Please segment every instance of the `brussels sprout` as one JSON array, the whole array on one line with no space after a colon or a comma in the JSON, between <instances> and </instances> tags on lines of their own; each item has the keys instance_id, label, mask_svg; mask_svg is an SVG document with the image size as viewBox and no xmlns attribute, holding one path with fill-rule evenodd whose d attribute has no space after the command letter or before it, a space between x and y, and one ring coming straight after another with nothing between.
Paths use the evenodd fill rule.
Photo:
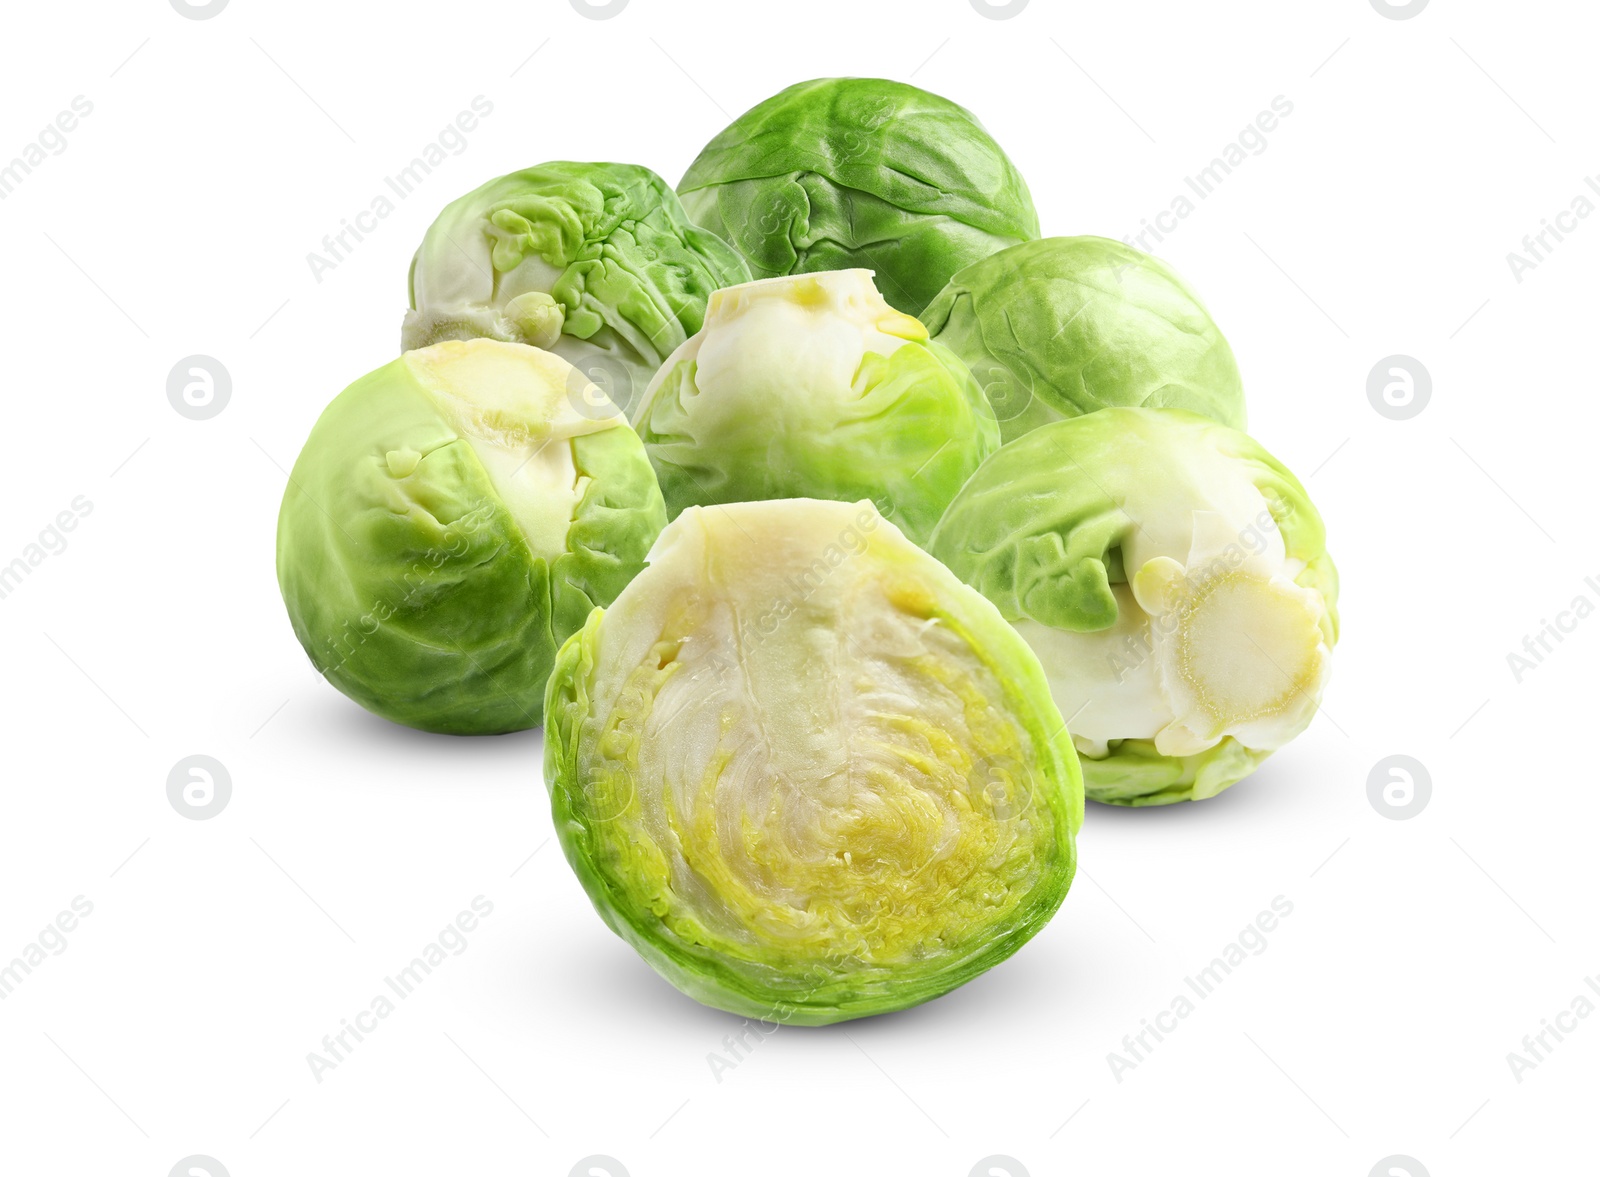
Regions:
<instances>
[{"instance_id":1,"label":"brussels sprout","mask_svg":"<svg viewBox=\"0 0 1600 1177\"><path fill-rule=\"evenodd\" d=\"M581 368L617 404L628 410L667 354L700 328L708 295L719 286L746 281L750 276L743 262L722 240L692 224L666 182L646 168L626 164L553 162L497 178L448 205L431 226L413 260L410 277L410 304L402 330L402 348L409 350L444 340L485 337L527 344L551 351Z\"/></svg>"},{"instance_id":2,"label":"brussels sprout","mask_svg":"<svg viewBox=\"0 0 1600 1177\"><path fill-rule=\"evenodd\" d=\"M1323 690L1337 633L1337 579L1320 518L1299 482L1249 436L1180 410L1117 408L1043 426L994 453L955 498L934 534L930 550L997 605L1039 656L1081 755L1088 796L1097 801L1141 806L1209 797L1239 780L1309 724Z\"/></svg>"},{"instance_id":3,"label":"brussels sprout","mask_svg":"<svg viewBox=\"0 0 1600 1177\"><path fill-rule=\"evenodd\" d=\"M789 500L687 510L662 533L645 571L561 649L547 695L546 774L556 830L570 862L604 921L672 984L703 1003L764 1020L815 1025L907 1008L959 986L1011 955L1049 920L1071 885L1083 801L1076 758L1037 661L989 603L906 539L868 504Z\"/></svg>"},{"instance_id":4,"label":"brussels sprout","mask_svg":"<svg viewBox=\"0 0 1600 1177\"><path fill-rule=\"evenodd\" d=\"M959 486L999 444L993 412L965 366L946 349L930 344L921 322L888 306L864 269L762 280L718 291L711 298L704 328L666 361L636 410L634 420L656 470L671 518L688 506L800 496L850 501L866 496L914 540L923 543Z\"/></svg>"},{"instance_id":5,"label":"brussels sprout","mask_svg":"<svg viewBox=\"0 0 1600 1177\"><path fill-rule=\"evenodd\" d=\"M320 416L292 471L279 518L277 563L280 586L296 634L318 670L346 694L382 717L425 730L463 734L513 731L540 725L545 684L559 644L582 626L592 607L610 602L638 570L665 521L664 507L642 446L617 409L563 359L523 345L479 340L443 343L407 354L350 385Z\"/></svg>"},{"instance_id":6,"label":"brussels sprout","mask_svg":"<svg viewBox=\"0 0 1600 1177\"><path fill-rule=\"evenodd\" d=\"M1242 430L1246 422L1244 395L1233 353L1194 292L1162 261L1115 241L1097 237L1056 237L1016 245L977 262L958 273L921 315L934 339L950 347L969 365L990 399L1007 442L1047 422L1117 406L1186 409Z\"/></svg>"},{"instance_id":7,"label":"brussels sprout","mask_svg":"<svg viewBox=\"0 0 1600 1177\"><path fill-rule=\"evenodd\" d=\"M1038 221L1026 183L974 115L944 98L905 84L877 79L816 79L789 87L743 114L714 139L689 167L678 188L691 219L724 237L745 257L755 278L857 267L873 269L890 304L917 315L956 271L1010 244L1038 237Z\"/></svg>"}]
</instances>

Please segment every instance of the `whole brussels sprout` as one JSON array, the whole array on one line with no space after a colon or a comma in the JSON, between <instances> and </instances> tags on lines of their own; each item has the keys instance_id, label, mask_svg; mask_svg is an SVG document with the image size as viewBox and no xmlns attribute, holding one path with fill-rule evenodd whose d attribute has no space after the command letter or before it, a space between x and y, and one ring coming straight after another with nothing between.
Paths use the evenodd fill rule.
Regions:
<instances>
[{"instance_id":1,"label":"whole brussels sprout","mask_svg":"<svg viewBox=\"0 0 1600 1177\"><path fill-rule=\"evenodd\" d=\"M755 278L858 267L873 269L889 303L900 310L917 315L956 271L1006 246L1038 237L1038 221L1027 186L1004 153L971 113L944 98L905 84L878 79L833 78L795 84L747 111L711 141L689 168L677 188L692 219L728 240L746 259Z\"/></svg>"},{"instance_id":2,"label":"whole brussels sprout","mask_svg":"<svg viewBox=\"0 0 1600 1177\"><path fill-rule=\"evenodd\" d=\"M688 506L782 498L870 499L915 541L923 543L957 489L999 442L992 410L964 365L942 346L930 345L921 322L888 306L864 269L762 280L714 292L703 329L668 358L636 409L634 422L655 467L671 518Z\"/></svg>"},{"instance_id":3,"label":"whole brussels sprout","mask_svg":"<svg viewBox=\"0 0 1600 1177\"><path fill-rule=\"evenodd\" d=\"M1010 956L1050 919L1072 882L1083 795L1075 755L1036 659L990 604L907 540L868 504L790 500L690 509L664 530L643 573L562 648L548 689L545 773L558 835L568 859L604 921L677 988L707 1005L770 1021L815 1025L902 1009L944 994Z\"/></svg>"},{"instance_id":4,"label":"whole brussels sprout","mask_svg":"<svg viewBox=\"0 0 1600 1177\"><path fill-rule=\"evenodd\" d=\"M996 451L964 487L937 528L929 549L967 582L986 594L1038 654L1082 756L1088 797L1098 801L1141 806L1210 797L1240 779L1310 724L1326 680L1337 633L1337 579L1320 518L1299 481L1246 434L1179 410L1118 408L1045 425Z\"/></svg>"},{"instance_id":5,"label":"whole brussels sprout","mask_svg":"<svg viewBox=\"0 0 1600 1177\"><path fill-rule=\"evenodd\" d=\"M1087 236L1048 238L1010 247L960 271L921 315L934 339L948 346L968 364L989 397L1006 443L1046 422L1116 407L1183 408L1242 430L1246 423L1244 393L1232 350L1195 294L1170 268L1154 257L1110 239Z\"/></svg>"},{"instance_id":6,"label":"whole brussels sprout","mask_svg":"<svg viewBox=\"0 0 1600 1177\"><path fill-rule=\"evenodd\" d=\"M515 731L540 725L544 689L558 645L582 625L594 605L610 603L638 570L666 519L660 493L638 438L596 388L562 359L527 346L475 339L408 353L352 384L322 413L292 470L278 521L278 579L293 627L312 662L338 689L379 715L424 730L462 734Z\"/></svg>"},{"instance_id":7,"label":"whole brussels sprout","mask_svg":"<svg viewBox=\"0 0 1600 1177\"><path fill-rule=\"evenodd\" d=\"M411 309L403 320L402 345L407 351L445 340L484 337L523 343L551 351L579 367L626 412L667 355L700 327L708 294L720 286L746 281L750 276L742 260L721 240L690 222L671 187L646 167L612 163L553 162L498 177L448 205L429 229L413 260L409 281Z\"/></svg>"}]
</instances>

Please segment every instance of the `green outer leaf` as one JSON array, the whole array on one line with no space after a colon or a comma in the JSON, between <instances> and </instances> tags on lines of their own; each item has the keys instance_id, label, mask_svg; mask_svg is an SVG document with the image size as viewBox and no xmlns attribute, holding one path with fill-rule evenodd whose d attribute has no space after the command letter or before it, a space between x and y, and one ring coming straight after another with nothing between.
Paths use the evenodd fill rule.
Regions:
<instances>
[{"instance_id":1,"label":"green outer leaf","mask_svg":"<svg viewBox=\"0 0 1600 1177\"><path fill-rule=\"evenodd\" d=\"M1196 756L1170 757L1160 755L1151 740L1129 740L1113 742L1111 754L1100 759L1081 755L1080 759L1089 796L1099 803L1137 807L1144 807L1209 798L1249 775L1269 756L1269 752L1247 749L1229 736L1212 749Z\"/></svg>"},{"instance_id":2,"label":"green outer leaf","mask_svg":"<svg viewBox=\"0 0 1600 1177\"><path fill-rule=\"evenodd\" d=\"M560 275L547 290L565 315L561 334L607 349L625 368L633 389L641 393L664 359L703 324L707 299L713 290L749 280L745 263L723 240L691 222L673 190L650 169L630 164L558 161L500 176L448 205L428 230L412 264L409 292L412 310L431 310L417 306L417 268L426 267L434 284L460 293L463 313L453 319L447 306L440 321L408 326L402 346L409 350L443 340L488 336L514 342L535 342L499 316L516 290L503 290L502 278L531 256L540 258ZM584 354L555 342L546 347L581 365ZM612 399L621 405L628 399L612 387Z\"/></svg>"},{"instance_id":3,"label":"green outer leaf","mask_svg":"<svg viewBox=\"0 0 1600 1177\"><path fill-rule=\"evenodd\" d=\"M915 543L924 544L947 504L984 459L999 446L999 433L990 407L965 366L947 348L911 341L887 356L866 354L852 384L859 398L840 404L837 416L824 416L818 403L797 414L754 403L738 415L738 428L698 433L693 404L700 395L694 361L681 361L666 374L635 421L657 475L672 519L689 506L802 497L852 502L868 498Z\"/></svg>"},{"instance_id":4,"label":"green outer leaf","mask_svg":"<svg viewBox=\"0 0 1600 1177\"><path fill-rule=\"evenodd\" d=\"M748 262L755 278L856 267L871 268L890 305L916 315L955 272L1004 246L1038 237L1038 221L1026 183L972 113L945 99L912 86L880 79L834 78L793 85L743 114L712 140L691 165L677 188L692 219L729 241Z\"/></svg>"},{"instance_id":5,"label":"green outer leaf","mask_svg":"<svg viewBox=\"0 0 1600 1177\"><path fill-rule=\"evenodd\" d=\"M1083 782L1078 759L1035 655L977 594L969 593L941 568L933 573L943 608L936 615L963 635L1004 686L1008 702L1039 755L1037 797L1050 807L1059 857L1045 864L1038 882L1003 933L941 971L907 969L865 980L846 973L837 976L823 964L803 976L782 977L678 937L626 884L605 869L608 822L586 820L582 802L587 776L580 754L585 731L600 722L592 712L598 647L604 624L604 610L596 608L583 629L562 646L546 692L546 748L544 774L551 799L554 825L565 855L603 921L669 982L699 1002L747 1017L798 1025L821 1025L908 1008L947 993L1011 956L1049 921L1066 896L1076 870L1075 839L1083 821Z\"/></svg>"},{"instance_id":6,"label":"green outer leaf","mask_svg":"<svg viewBox=\"0 0 1600 1177\"><path fill-rule=\"evenodd\" d=\"M608 430L577 436L571 440L575 469L591 480L575 512L567 537L567 548L552 561L552 633L558 645L581 627L594 607L610 603L643 568L650 549L667 519L659 488L636 433L622 425ZM538 688L542 703L543 681Z\"/></svg>"},{"instance_id":7,"label":"green outer leaf","mask_svg":"<svg viewBox=\"0 0 1600 1177\"><path fill-rule=\"evenodd\" d=\"M352 384L324 411L295 464L280 512L277 545L278 578L292 625L314 666L344 693L379 715L414 728L456 734L487 734L537 727L541 721L544 686L557 648L597 602L609 603L638 570L666 516L638 438L622 427L573 439L575 465L593 478L575 514L565 552L535 555L470 445L446 422L403 360L395 360ZM393 475L384 456L410 448L423 457L405 478Z\"/></svg>"},{"instance_id":8,"label":"green outer leaf","mask_svg":"<svg viewBox=\"0 0 1600 1177\"><path fill-rule=\"evenodd\" d=\"M1326 548L1322 519L1297 478L1248 435L1179 409L1110 409L1045 425L1003 446L967 481L936 528L927 549L995 604L1007 621L1031 620L1073 632L1094 632L1114 625L1118 608L1110 585L1125 582L1120 546L1139 523L1122 509L1135 485L1169 484L1175 510L1188 510L1195 494L1186 484L1184 454L1188 446L1209 446L1237 461L1240 473L1261 492L1284 539L1287 555L1306 564L1295 583L1322 593L1327 606L1326 644L1333 646L1338 638L1337 574ZM1178 759L1159 756L1148 740L1121 740L1104 759L1082 758L1088 798L1112 804L1155 804L1213 795L1251 773L1266 757L1227 740L1202 755Z\"/></svg>"},{"instance_id":9,"label":"green outer leaf","mask_svg":"<svg viewBox=\"0 0 1600 1177\"><path fill-rule=\"evenodd\" d=\"M1110 585L1123 580L1115 554L1135 523L1122 509L1115 487L1106 487L1095 472L1116 439L1115 431L1076 431L1068 438L1059 425L1042 428L1004 446L981 465L950 504L930 539L929 550L994 604L1009 622L1029 619L1072 632L1094 632L1114 625L1119 609Z\"/></svg>"},{"instance_id":10,"label":"green outer leaf","mask_svg":"<svg viewBox=\"0 0 1600 1177\"><path fill-rule=\"evenodd\" d=\"M982 259L958 273L921 314L930 334L956 352L974 372L994 407L1006 442L1042 424L1115 406L1186 409L1242 430L1246 423L1244 391L1232 350L1193 291L1163 261L1121 243L1100 237L1053 237L1014 246Z\"/></svg>"}]
</instances>

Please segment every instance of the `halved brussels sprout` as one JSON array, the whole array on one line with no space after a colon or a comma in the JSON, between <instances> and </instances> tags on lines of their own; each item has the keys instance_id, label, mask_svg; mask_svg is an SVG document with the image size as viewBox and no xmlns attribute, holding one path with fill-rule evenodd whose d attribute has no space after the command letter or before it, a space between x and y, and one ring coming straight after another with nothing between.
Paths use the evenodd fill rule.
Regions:
<instances>
[{"instance_id":1,"label":"halved brussels sprout","mask_svg":"<svg viewBox=\"0 0 1600 1177\"><path fill-rule=\"evenodd\" d=\"M1035 656L987 602L865 504L788 500L687 510L663 532L643 573L562 648L547 694L546 773L557 832L568 858L604 921L670 982L701 1002L752 1017L811 1026L896 1010L937 997L1007 958L1045 924L1065 896L1073 875L1083 796L1076 758Z\"/></svg>"},{"instance_id":2,"label":"halved brussels sprout","mask_svg":"<svg viewBox=\"0 0 1600 1177\"><path fill-rule=\"evenodd\" d=\"M948 346L969 365L994 407L1004 441L1011 441L1041 424L1110 407L1184 408L1243 430L1246 422L1244 393L1233 352L1195 293L1161 260L1116 241L1088 236L1048 238L1010 247L961 270L921 315L934 339Z\"/></svg>"},{"instance_id":3,"label":"halved brussels sprout","mask_svg":"<svg viewBox=\"0 0 1600 1177\"><path fill-rule=\"evenodd\" d=\"M666 519L660 493L638 438L596 388L559 357L523 345L477 340L444 343L405 355L359 380L338 396L319 418L291 473L279 517L277 561L280 586L295 632L314 665L340 690L380 716L426 730L463 734L513 731L540 725L545 685L558 645L583 624L593 606L610 602L639 569Z\"/></svg>"},{"instance_id":4,"label":"halved brussels sprout","mask_svg":"<svg viewBox=\"0 0 1600 1177\"><path fill-rule=\"evenodd\" d=\"M1038 237L1039 226L1028 188L1003 151L971 113L948 100L906 84L870 78L832 78L795 84L746 112L712 140L691 165L677 188L692 219L729 241L749 263L754 278L858 267L873 269L889 302L899 310L917 315L959 269L1006 246Z\"/></svg>"},{"instance_id":5,"label":"halved brussels sprout","mask_svg":"<svg viewBox=\"0 0 1600 1177\"><path fill-rule=\"evenodd\" d=\"M402 347L408 350L446 340L484 337L523 343L551 351L579 367L616 404L629 411L665 357L701 326L707 297L717 287L749 280L745 264L721 239L691 223L672 189L648 168L618 163L552 162L496 178L446 206L427 232L410 268L410 309L403 324Z\"/></svg>"},{"instance_id":6,"label":"halved brussels sprout","mask_svg":"<svg viewBox=\"0 0 1600 1177\"><path fill-rule=\"evenodd\" d=\"M849 501L867 497L915 541L924 542L948 502L981 461L999 445L993 412L965 366L947 350L929 343L921 322L888 306L864 269L765 279L714 292L703 329L668 358L635 411L634 421L658 475L671 518L688 506L804 496Z\"/></svg>"},{"instance_id":7,"label":"halved brussels sprout","mask_svg":"<svg viewBox=\"0 0 1600 1177\"><path fill-rule=\"evenodd\" d=\"M981 467L950 506L929 549L995 604L1039 656L1081 756L1090 799L1140 806L1210 797L1243 777L1308 725L1320 700L1337 634L1337 578L1318 513L1295 477L1247 435L1189 413L1162 409L1108 409L1041 427L1003 447Z\"/></svg>"}]
</instances>

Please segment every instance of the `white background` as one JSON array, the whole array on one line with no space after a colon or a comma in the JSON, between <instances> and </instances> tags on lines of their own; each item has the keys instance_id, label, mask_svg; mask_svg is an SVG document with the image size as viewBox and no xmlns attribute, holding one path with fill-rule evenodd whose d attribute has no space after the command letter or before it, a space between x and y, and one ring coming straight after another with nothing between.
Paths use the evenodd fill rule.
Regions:
<instances>
[{"instance_id":1,"label":"white background","mask_svg":"<svg viewBox=\"0 0 1600 1177\"><path fill-rule=\"evenodd\" d=\"M1364 0L1312 3L1031 4L1012 20L985 19L965 0L816 0L805 5L635 0L615 20L584 19L564 0L425 3L233 2L213 20L186 20L164 0L9 8L0 86L0 161L83 94L94 110L0 205L7 426L0 564L20 554L80 494L93 510L1 606L7 759L0 837L0 962L20 952L79 894L95 909L0 1005L0 1171L164 1176L181 1156L213 1156L233 1174L565 1173L594 1153L632 1174L967 1174L991 1154L1000 1173L1365 1174L1400 1153L1443 1175L1591 1171L1600 1017L1589 1018L1519 1083L1506 1058L1600 973L1594 909L1596 618L1516 683L1505 657L1600 575L1594 520L1597 216L1517 282L1505 258L1599 174L1592 8L1437 1L1412 20L1384 19ZM272 537L286 470L326 400L396 352L409 256L439 206L492 175L553 158L647 163L673 181L727 119L792 81L832 73L910 79L974 109L1029 179L1046 234L1132 234L1280 94L1294 112L1158 249L1203 295L1240 357L1255 434L1308 481L1344 578L1344 636L1323 717L1253 778L1215 800L1156 811L1089 809L1079 878L1056 920L1015 958L950 996L910 1012L822 1030L783 1029L716 1080L707 1059L741 1023L680 996L602 926L552 841L537 733L471 741L413 733L368 716L312 673L288 626L274 582ZM495 909L449 962L319 1084L305 1060L478 894ZM305 260L480 93L495 109L452 157L319 284ZM1106 1060L1279 894L1295 905L1268 942L1120 1083ZM215 356L232 373L232 401L211 421L185 420L166 401L168 370L194 352ZM1393 752L1417 757L1432 774L1432 802L1410 821L1384 818L1367 799L1368 770ZM186 821L166 799L168 769L195 752L227 765L234 795L219 817ZM1367 401L1368 371L1395 352L1425 364L1434 394L1420 416L1391 422Z\"/></svg>"}]
</instances>

